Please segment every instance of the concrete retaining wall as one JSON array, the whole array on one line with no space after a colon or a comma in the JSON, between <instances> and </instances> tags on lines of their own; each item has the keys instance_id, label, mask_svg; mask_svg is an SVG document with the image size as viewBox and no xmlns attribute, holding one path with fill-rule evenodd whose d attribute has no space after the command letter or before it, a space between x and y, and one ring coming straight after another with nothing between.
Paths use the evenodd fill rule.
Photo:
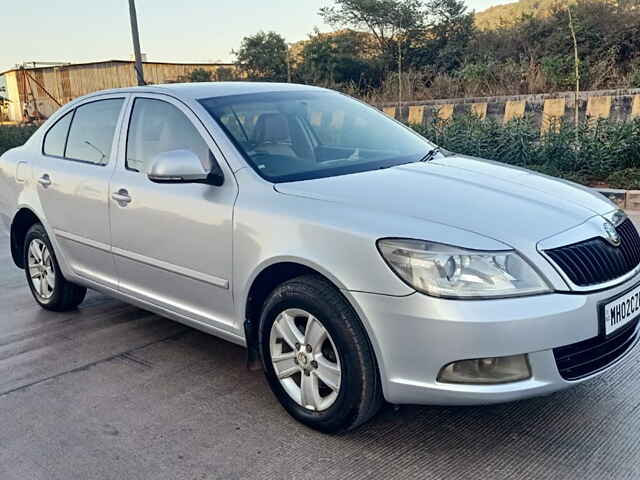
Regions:
<instances>
[{"instance_id":1,"label":"concrete retaining wall","mask_svg":"<svg viewBox=\"0 0 640 480\"><path fill-rule=\"evenodd\" d=\"M502 123L524 115L532 115L540 125L541 131L545 131L556 119L563 118L569 121L573 121L577 104L580 119L591 118L609 118L623 121L640 116L640 88L623 90L605 90L579 93L577 103L573 92L561 92L550 94L504 96L498 97L480 97L404 102L400 108L395 104L384 104L379 107L389 115L412 124L423 124L432 120L435 116L444 119L471 112L482 118L491 118Z\"/></svg>"}]
</instances>

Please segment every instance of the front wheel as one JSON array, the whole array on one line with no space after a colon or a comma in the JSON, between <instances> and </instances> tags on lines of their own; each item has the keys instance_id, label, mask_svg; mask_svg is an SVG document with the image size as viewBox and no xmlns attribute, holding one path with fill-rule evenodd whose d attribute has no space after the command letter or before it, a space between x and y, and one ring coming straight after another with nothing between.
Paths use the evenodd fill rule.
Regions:
<instances>
[{"instance_id":1,"label":"front wheel","mask_svg":"<svg viewBox=\"0 0 640 480\"><path fill-rule=\"evenodd\" d=\"M24 264L28 283L34 298L41 307L48 310L61 312L74 309L84 300L86 293L86 288L68 282L64 277L60 269L51 244L44 227L40 224L35 224L30 229L25 237L24 252Z\"/></svg>"},{"instance_id":2,"label":"front wheel","mask_svg":"<svg viewBox=\"0 0 640 480\"><path fill-rule=\"evenodd\" d=\"M277 287L266 300L261 317L259 337L261 356L267 379L274 393L284 407L294 418L315 429L330 433L352 429L365 422L376 413L382 402L381 387L374 354L368 338L355 312L336 288L321 277L310 275L293 279Z\"/></svg>"}]
</instances>

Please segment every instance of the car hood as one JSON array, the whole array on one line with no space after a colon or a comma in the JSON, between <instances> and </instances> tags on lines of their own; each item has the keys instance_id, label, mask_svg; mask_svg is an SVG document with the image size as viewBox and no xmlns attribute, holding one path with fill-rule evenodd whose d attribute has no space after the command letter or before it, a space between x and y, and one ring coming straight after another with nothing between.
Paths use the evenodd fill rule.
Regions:
<instances>
[{"instance_id":1,"label":"car hood","mask_svg":"<svg viewBox=\"0 0 640 480\"><path fill-rule=\"evenodd\" d=\"M452 155L428 162L413 163L385 169L327 178L278 184L274 187L280 193L339 203L376 212L416 218L439 223L473 232L508 244L514 247L534 243L580 224L595 215L602 215L616 208L614 204L594 190L525 169L459 155Z\"/></svg>"}]
</instances>

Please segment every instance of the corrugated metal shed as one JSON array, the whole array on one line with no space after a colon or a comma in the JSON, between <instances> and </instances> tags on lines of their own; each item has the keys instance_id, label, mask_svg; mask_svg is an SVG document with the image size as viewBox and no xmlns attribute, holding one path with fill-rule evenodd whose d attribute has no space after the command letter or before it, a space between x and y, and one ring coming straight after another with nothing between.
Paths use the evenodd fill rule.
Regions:
<instances>
[{"instance_id":1,"label":"corrugated metal shed","mask_svg":"<svg viewBox=\"0 0 640 480\"><path fill-rule=\"evenodd\" d=\"M8 119L17 122L47 118L62 105L77 97L103 89L133 86L137 84L133 61L115 60L108 61L29 68L12 69L1 73L6 83L6 95L9 100ZM143 62L144 77L147 83L153 84L177 82L186 77L195 69L203 69L212 73L212 79L223 79L217 77L235 70L234 64L215 64Z\"/></svg>"}]
</instances>

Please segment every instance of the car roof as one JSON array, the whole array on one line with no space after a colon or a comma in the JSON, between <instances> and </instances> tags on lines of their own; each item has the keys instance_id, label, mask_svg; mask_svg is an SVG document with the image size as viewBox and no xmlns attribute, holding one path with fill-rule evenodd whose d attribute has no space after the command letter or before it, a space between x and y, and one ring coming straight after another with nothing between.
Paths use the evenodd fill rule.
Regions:
<instances>
[{"instance_id":1,"label":"car roof","mask_svg":"<svg viewBox=\"0 0 640 480\"><path fill-rule=\"evenodd\" d=\"M181 98L196 99L256 93L263 93L283 91L324 90L320 88L306 85L283 83L255 82L197 82L195 83L185 83L163 84L152 85L136 87L130 87L104 90L90 94L84 97L90 97L94 95L100 95L125 92L126 93L166 93Z\"/></svg>"}]
</instances>

